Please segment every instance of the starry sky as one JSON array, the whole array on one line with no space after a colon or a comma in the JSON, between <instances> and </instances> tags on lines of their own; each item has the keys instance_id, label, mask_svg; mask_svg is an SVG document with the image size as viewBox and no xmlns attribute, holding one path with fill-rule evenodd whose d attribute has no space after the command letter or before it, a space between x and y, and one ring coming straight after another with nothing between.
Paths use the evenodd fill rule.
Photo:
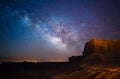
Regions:
<instances>
[{"instance_id":1,"label":"starry sky","mask_svg":"<svg viewBox=\"0 0 120 79\"><path fill-rule=\"evenodd\" d=\"M43 61L41 62L50 61L66 61L70 56L75 55L82 55L82 52L84 48L85 43L90 40L94 38L105 39L120 39L120 1L118 0L0 0L0 57L11 57L27 59L33 59L37 61Z\"/></svg>"}]
</instances>

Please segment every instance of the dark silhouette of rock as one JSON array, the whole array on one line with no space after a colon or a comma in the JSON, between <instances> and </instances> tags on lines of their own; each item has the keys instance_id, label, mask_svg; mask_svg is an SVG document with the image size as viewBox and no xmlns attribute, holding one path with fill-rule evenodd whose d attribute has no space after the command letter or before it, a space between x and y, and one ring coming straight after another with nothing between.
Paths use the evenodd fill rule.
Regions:
<instances>
[{"instance_id":1,"label":"dark silhouette of rock","mask_svg":"<svg viewBox=\"0 0 120 79\"><path fill-rule=\"evenodd\" d=\"M73 57L69 57L69 62L75 63L80 62L83 58L83 56L71 56Z\"/></svg>"}]
</instances>

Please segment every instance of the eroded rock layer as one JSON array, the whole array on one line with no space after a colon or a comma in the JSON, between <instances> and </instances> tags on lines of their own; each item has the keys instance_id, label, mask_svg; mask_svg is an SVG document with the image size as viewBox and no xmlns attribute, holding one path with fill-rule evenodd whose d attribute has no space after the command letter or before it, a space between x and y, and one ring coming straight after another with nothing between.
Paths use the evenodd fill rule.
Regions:
<instances>
[{"instance_id":1,"label":"eroded rock layer","mask_svg":"<svg viewBox=\"0 0 120 79\"><path fill-rule=\"evenodd\" d=\"M104 40L94 39L86 43L83 53L83 57L85 57L85 60L88 61L92 60L94 63L94 61L97 62L97 60L100 60L104 62L117 63L120 61L120 40Z\"/></svg>"}]
</instances>

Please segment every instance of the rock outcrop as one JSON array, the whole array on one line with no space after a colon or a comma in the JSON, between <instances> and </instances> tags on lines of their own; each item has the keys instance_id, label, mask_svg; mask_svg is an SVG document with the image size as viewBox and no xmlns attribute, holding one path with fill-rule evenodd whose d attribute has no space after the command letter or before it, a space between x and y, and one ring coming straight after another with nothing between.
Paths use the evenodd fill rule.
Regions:
<instances>
[{"instance_id":1,"label":"rock outcrop","mask_svg":"<svg viewBox=\"0 0 120 79\"><path fill-rule=\"evenodd\" d=\"M120 58L120 40L104 40L96 39L92 39L92 40L86 43L85 46L83 53L82 62L91 63L108 63L115 64L113 63L118 64L119 64Z\"/></svg>"},{"instance_id":2,"label":"rock outcrop","mask_svg":"<svg viewBox=\"0 0 120 79\"><path fill-rule=\"evenodd\" d=\"M96 57L102 61L107 62L116 62L120 61L120 40L104 40L94 39L86 43L85 48L83 52L83 55L84 57L88 57L88 59L94 59Z\"/></svg>"},{"instance_id":3,"label":"rock outcrop","mask_svg":"<svg viewBox=\"0 0 120 79\"><path fill-rule=\"evenodd\" d=\"M83 56L71 56L73 57L69 57L69 62L74 63L79 63L83 58Z\"/></svg>"},{"instance_id":4,"label":"rock outcrop","mask_svg":"<svg viewBox=\"0 0 120 79\"><path fill-rule=\"evenodd\" d=\"M53 79L120 79L120 67L116 67L112 66L114 67L108 66L96 66L84 65L86 66L81 66L81 69L75 70L72 72L64 73L54 76Z\"/></svg>"}]
</instances>

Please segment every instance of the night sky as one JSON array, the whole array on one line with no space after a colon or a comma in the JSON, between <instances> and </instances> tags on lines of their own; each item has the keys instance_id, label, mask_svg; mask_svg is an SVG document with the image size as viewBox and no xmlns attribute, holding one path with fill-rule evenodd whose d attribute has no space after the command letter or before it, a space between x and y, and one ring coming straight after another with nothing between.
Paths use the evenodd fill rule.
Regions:
<instances>
[{"instance_id":1,"label":"night sky","mask_svg":"<svg viewBox=\"0 0 120 79\"><path fill-rule=\"evenodd\" d=\"M85 43L90 40L94 38L103 39L120 39L120 0L0 0L0 57L5 57L22 58L26 60L29 59L33 59L36 61L63 61L67 60L69 56L76 55L82 55L82 52L84 48Z\"/></svg>"}]
</instances>

